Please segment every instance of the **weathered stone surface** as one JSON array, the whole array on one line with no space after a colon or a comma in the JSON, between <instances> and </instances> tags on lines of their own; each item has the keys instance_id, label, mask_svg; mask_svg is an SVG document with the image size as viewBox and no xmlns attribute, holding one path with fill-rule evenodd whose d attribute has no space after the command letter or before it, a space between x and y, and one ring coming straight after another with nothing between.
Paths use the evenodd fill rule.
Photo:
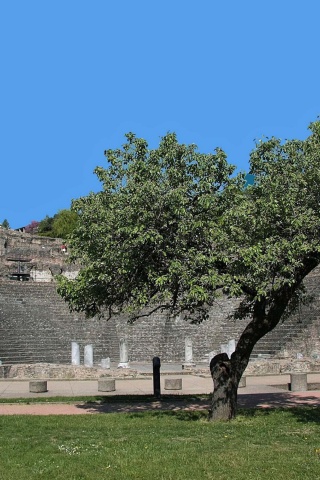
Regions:
<instances>
[{"instance_id":1,"label":"weathered stone surface","mask_svg":"<svg viewBox=\"0 0 320 480\"><path fill-rule=\"evenodd\" d=\"M4 365L0 366L0 378L40 379L63 379L67 380L78 379L97 379L102 376L106 376L106 371L104 369L96 367L88 368L82 365L81 366L77 366L58 364L41 363L39 364L24 364ZM138 372L134 369L112 369L112 377L136 378L138 376Z\"/></svg>"},{"instance_id":2,"label":"weathered stone surface","mask_svg":"<svg viewBox=\"0 0 320 480\"><path fill-rule=\"evenodd\" d=\"M127 342L125 338L120 338L119 342L120 360L119 365L118 363L118 368L129 368L129 362L128 347Z\"/></svg>"},{"instance_id":3,"label":"weathered stone surface","mask_svg":"<svg viewBox=\"0 0 320 480\"><path fill-rule=\"evenodd\" d=\"M115 379L108 379L102 378L98 380L98 391L105 392L111 392L116 390L116 384Z\"/></svg>"},{"instance_id":4,"label":"weathered stone surface","mask_svg":"<svg viewBox=\"0 0 320 480\"><path fill-rule=\"evenodd\" d=\"M84 365L87 367L93 367L93 347L91 344L84 346Z\"/></svg>"},{"instance_id":5,"label":"weathered stone surface","mask_svg":"<svg viewBox=\"0 0 320 480\"><path fill-rule=\"evenodd\" d=\"M111 364L110 357L105 358L101 359L101 368L108 369L110 369L111 368Z\"/></svg>"},{"instance_id":6,"label":"weathered stone surface","mask_svg":"<svg viewBox=\"0 0 320 480\"><path fill-rule=\"evenodd\" d=\"M192 338L192 353L194 362L199 363L208 356L208 352L219 352L221 344L226 345L231 338L237 340L247 321L231 321L226 319L238 302L227 298L219 299L219 305L211 311L210 318L199 325L193 325L187 322L181 317L174 317L159 312L150 318L142 318L133 325L128 325L126 316L113 317L108 323L103 319L86 320L83 315L70 313L67 305L56 292L54 274L61 272L70 278L76 274L77 267L69 265L66 261L67 257L61 250L61 240L35 236L0 229L0 359L4 364L21 363L59 363L64 364L70 362L70 343L76 339L82 352L85 345L92 344L94 351L94 363L98 364L107 352L114 362L119 362L119 338L128 338L128 356L131 362L140 361L151 361L154 356L159 356L163 362L177 362L182 363L185 359L185 337ZM278 326L258 343L253 352L253 356L268 357L272 358L278 355L289 360L296 358L297 353L303 353L304 360L313 359L308 368L312 369L314 361L319 360L320 353L320 269L316 269L306 278L307 292L314 296L314 304L308 307L303 306L299 313ZM18 259L23 259L31 279L25 282L9 281L9 275L17 266Z\"/></svg>"},{"instance_id":7,"label":"weathered stone surface","mask_svg":"<svg viewBox=\"0 0 320 480\"><path fill-rule=\"evenodd\" d=\"M32 393L43 393L48 391L47 386L47 381L41 380L35 380L29 382L29 392Z\"/></svg>"},{"instance_id":8,"label":"weathered stone surface","mask_svg":"<svg viewBox=\"0 0 320 480\"><path fill-rule=\"evenodd\" d=\"M174 378L165 378L164 387L165 390L181 390L182 388L182 379Z\"/></svg>"},{"instance_id":9,"label":"weathered stone surface","mask_svg":"<svg viewBox=\"0 0 320 480\"><path fill-rule=\"evenodd\" d=\"M308 390L307 381L307 374L305 373L292 373L290 376L290 390L293 392L303 392Z\"/></svg>"},{"instance_id":10,"label":"weathered stone surface","mask_svg":"<svg viewBox=\"0 0 320 480\"><path fill-rule=\"evenodd\" d=\"M80 348L78 343L76 342L71 342L71 361L72 365L80 365Z\"/></svg>"}]
</instances>

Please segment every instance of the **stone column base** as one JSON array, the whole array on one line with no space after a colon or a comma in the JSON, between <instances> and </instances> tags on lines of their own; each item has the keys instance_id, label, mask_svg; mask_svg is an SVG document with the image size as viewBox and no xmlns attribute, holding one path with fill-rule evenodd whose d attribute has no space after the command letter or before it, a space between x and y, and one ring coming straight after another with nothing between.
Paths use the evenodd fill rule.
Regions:
<instances>
[{"instance_id":1,"label":"stone column base","mask_svg":"<svg viewBox=\"0 0 320 480\"><path fill-rule=\"evenodd\" d=\"M98 380L98 391L105 392L111 392L116 390L115 381L115 379L108 379L102 378Z\"/></svg>"},{"instance_id":2,"label":"stone column base","mask_svg":"<svg viewBox=\"0 0 320 480\"><path fill-rule=\"evenodd\" d=\"M48 391L47 388L47 381L37 380L39 381L30 381L29 384L29 392L32 393L43 393Z\"/></svg>"},{"instance_id":3,"label":"stone column base","mask_svg":"<svg viewBox=\"0 0 320 480\"><path fill-rule=\"evenodd\" d=\"M303 392L308 390L307 381L307 373L293 373L289 375L291 380L290 387L290 391L295 392Z\"/></svg>"},{"instance_id":4,"label":"stone column base","mask_svg":"<svg viewBox=\"0 0 320 480\"><path fill-rule=\"evenodd\" d=\"M164 389L167 390L181 390L182 388L182 379L178 379L166 378L165 380Z\"/></svg>"},{"instance_id":5,"label":"stone column base","mask_svg":"<svg viewBox=\"0 0 320 480\"><path fill-rule=\"evenodd\" d=\"M118 364L118 368L130 368L129 363L130 362L121 362Z\"/></svg>"}]
</instances>

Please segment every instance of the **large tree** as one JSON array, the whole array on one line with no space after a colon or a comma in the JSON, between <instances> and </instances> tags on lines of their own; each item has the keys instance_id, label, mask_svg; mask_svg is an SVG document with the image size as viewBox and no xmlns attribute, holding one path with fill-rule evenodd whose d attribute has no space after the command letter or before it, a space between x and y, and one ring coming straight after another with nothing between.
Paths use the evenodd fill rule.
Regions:
<instances>
[{"instance_id":1,"label":"large tree","mask_svg":"<svg viewBox=\"0 0 320 480\"><path fill-rule=\"evenodd\" d=\"M95 169L103 185L102 191L74 201L72 208L79 216L79 222L71 237L72 258L81 263L82 267L75 281L60 277L59 292L69 303L71 309L85 312L89 316L106 313L110 316L123 311L129 312L132 320L158 309L166 310L173 315L180 313L193 321L200 321L206 318L217 296L222 294L239 297L239 305L234 317L248 317L248 324L239 339L235 351L230 358L225 354L219 354L211 362L210 367L214 385L211 419L232 418L236 411L238 384L257 341L274 328L301 299L304 278L320 262L319 209L320 196L319 191L320 123L311 124L311 136L302 142L297 140L282 142L275 138L259 141L250 157L251 170L256 182L245 189L243 175L234 176L234 168L227 163L225 152L218 148L213 154L199 153L195 145L180 145L174 134L165 135L157 149L149 150L146 142L129 133L122 149L105 151L109 167Z\"/></svg>"}]
</instances>

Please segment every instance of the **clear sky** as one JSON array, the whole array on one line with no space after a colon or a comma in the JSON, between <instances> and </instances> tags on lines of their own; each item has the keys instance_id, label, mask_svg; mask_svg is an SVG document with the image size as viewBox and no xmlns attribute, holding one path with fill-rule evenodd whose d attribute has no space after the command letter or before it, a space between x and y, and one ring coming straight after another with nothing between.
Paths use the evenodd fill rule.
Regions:
<instances>
[{"instance_id":1,"label":"clear sky","mask_svg":"<svg viewBox=\"0 0 320 480\"><path fill-rule=\"evenodd\" d=\"M196 143L201 151L208 152L219 146L226 151L230 162L247 172L249 154L254 146L254 141L263 135L284 138L305 138L308 134L307 125L320 115L319 0L231 0L227 1L207 0L3 0L0 4L1 73L0 78L0 138L1 144L0 223L6 218L13 229L70 207L71 199L96 191L101 187L92 171L96 165L106 166L103 150L123 145L125 132L131 131L148 140L150 147L156 147L160 137L170 131L176 131L180 142Z\"/></svg>"}]
</instances>

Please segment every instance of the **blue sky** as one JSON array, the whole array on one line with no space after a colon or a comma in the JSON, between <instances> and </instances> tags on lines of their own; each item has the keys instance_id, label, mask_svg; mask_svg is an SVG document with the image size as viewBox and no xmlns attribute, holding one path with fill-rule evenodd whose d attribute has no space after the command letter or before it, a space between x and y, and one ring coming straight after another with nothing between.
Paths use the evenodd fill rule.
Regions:
<instances>
[{"instance_id":1,"label":"blue sky","mask_svg":"<svg viewBox=\"0 0 320 480\"><path fill-rule=\"evenodd\" d=\"M160 137L170 131L176 131L180 142L196 143L201 151L208 152L219 146L225 150L230 162L247 172L249 154L254 146L254 141L263 135L283 138L305 138L308 134L307 125L320 115L319 0L291 1L228 0L224 2L212 0L90 0L17 0L0 2L0 35L1 53L0 100L1 154L0 223L6 218L14 229L69 207L72 199L98 190L100 186L93 172L95 165L106 166L103 150L123 145L125 132L131 131L148 140L150 147L156 147Z\"/></svg>"}]
</instances>

